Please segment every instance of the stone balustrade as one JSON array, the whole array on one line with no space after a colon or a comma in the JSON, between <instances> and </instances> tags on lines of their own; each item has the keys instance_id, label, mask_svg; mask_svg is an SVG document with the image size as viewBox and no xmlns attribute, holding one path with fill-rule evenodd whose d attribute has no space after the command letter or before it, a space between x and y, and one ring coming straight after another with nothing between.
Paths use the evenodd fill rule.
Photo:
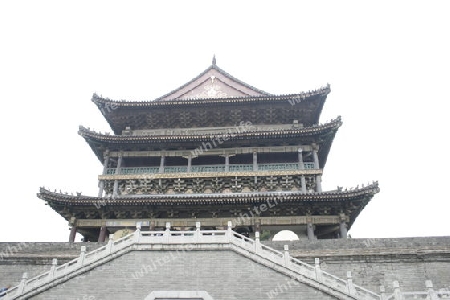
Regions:
<instances>
[{"instance_id":1,"label":"stone balustrade","mask_svg":"<svg viewBox=\"0 0 450 300\"><path fill-rule=\"evenodd\" d=\"M194 231L172 231L170 223L166 223L166 231L141 231L138 223L136 232L115 241L112 234L106 245L90 252L86 252L86 247L82 245L80 257L59 266L54 258L51 270L29 279L25 272L19 285L10 289L4 299L8 300L15 299L26 299L107 262L130 251L175 250L191 251L200 250L230 249L246 257L286 275L323 292L334 296L338 299L371 299L384 300L393 299L397 300L404 299L437 299L450 297L450 291L434 291L431 281L426 282L427 291L413 292L401 292L397 282L394 282L394 294L386 295L382 286L380 295L354 284L351 273L347 272L347 279L342 279L326 272L320 268L319 259L316 259L314 265L307 264L291 256L287 244L282 252L260 243L259 232L255 232L255 241L231 230L232 222L228 222L228 230L201 230L199 221Z\"/></svg>"}]
</instances>

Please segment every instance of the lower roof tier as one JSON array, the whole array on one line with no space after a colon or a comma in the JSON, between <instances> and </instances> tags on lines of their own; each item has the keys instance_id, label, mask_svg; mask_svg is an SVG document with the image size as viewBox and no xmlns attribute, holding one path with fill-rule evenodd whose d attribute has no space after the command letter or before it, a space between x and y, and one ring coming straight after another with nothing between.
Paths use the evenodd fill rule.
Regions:
<instances>
[{"instance_id":1,"label":"lower roof tier","mask_svg":"<svg viewBox=\"0 0 450 300\"><path fill-rule=\"evenodd\" d=\"M74 195L52 192L42 187L37 195L68 221L73 218L80 219L135 219L144 218L148 219L213 218L235 218L251 212L253 217L259 217L308 216L326 216L343 214L347 216L349 228L362 210L379 190L378 183L375 182L367 186L348 190L338 190L318 193L282 192L239 193L219 194L178 194L121 196L104 198L85 196L80 194Z\"/></svg>"}]
</instances>

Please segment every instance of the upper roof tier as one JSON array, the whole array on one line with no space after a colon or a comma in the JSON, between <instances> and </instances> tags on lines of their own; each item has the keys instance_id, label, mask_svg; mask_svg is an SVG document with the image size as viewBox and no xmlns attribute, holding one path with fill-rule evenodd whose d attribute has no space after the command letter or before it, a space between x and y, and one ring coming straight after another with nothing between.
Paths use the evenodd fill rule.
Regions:
<instances>
[{"instance_id":1,"label":"upper roof tier","mask_svg":"<svg viewBox=\"0 0 450 300\"><path fill-rule=\"evenodd\" d=\"M323 106L330 89L330 85L311 91L286 95L273 95L253 87L235 78L217 66L213 60L213 64L200 74L187 83L167 94L152 101L118 101L104 98L94 94L92 99L107 120L115 134L120 134L128 127L133 130L168 128L219 127L236 125L242 121L254 124L291 124L296 120L305 126L311 126L318 123Z\"/></svg>"}]
</instances>

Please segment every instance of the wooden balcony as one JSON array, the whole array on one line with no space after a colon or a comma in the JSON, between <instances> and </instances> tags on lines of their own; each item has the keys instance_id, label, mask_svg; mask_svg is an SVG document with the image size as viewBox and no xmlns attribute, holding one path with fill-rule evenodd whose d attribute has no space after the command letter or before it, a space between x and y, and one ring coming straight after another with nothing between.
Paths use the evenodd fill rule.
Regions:
<instances>
[{"instance_id":1,"label":"wooden balcony","mask_svg":"<svg viewBox=\"0 0 450 300\"><path fill-rule=\"evenodd\" d=\"M217 173L226 172L226 165L199 165L201 166L192 165L190 172L188 172L188 166L165 166L162 173L159 167L142 167L120 168L118 174L116 174L116 168L108 168L105 175L121 175L144 174L172 173ZM299 170L299 163L273 163L269 164L257 164L257 171L278 171ZM254 171L252 164L230 164L227 172L245 172ZM315 169L314 163L310 162L304 162L304 169L309 170Z\"/></svg>"}]
</instances>

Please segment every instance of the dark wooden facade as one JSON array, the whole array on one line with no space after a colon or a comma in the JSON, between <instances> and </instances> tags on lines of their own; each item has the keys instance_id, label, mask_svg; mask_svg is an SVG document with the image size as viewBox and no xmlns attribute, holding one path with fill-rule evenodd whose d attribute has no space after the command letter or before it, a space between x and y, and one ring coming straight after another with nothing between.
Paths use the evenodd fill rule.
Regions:
<instances>
[{"instance_id":1,"label":"dark wooden facade","mask_svg":"<svg viewBox=\"0 0 450 300\"><path fill-rule=\"evenodd\" d=\"M236 228L244 232L267 230L291 229L301 237L316 238L346 237L347 231L363 208L379 190L376 182L360 188L349 190L322 191L321 178L330 148L338 128L342 125L340 117L327 123L319 124L319 117L330 89L329 85L314 91L288 95L272 95L240 81L221 69L214 62L209 68L181 87L153 101L116 101L94 95L92 99L113 130L113 134L101 134L81 126L78 133L84 138L103 165L103 170L99 178L99 192L97 197L71 196L42 189L38 195L72 225L71 241L76 231L83 234L86 240L104 240L108 233L119 233L140 223L150 229L165 227L168 221L174 229L194 228L197 221L208 227L221 228L231 220Z\"/></svg>"}]
</instances>

